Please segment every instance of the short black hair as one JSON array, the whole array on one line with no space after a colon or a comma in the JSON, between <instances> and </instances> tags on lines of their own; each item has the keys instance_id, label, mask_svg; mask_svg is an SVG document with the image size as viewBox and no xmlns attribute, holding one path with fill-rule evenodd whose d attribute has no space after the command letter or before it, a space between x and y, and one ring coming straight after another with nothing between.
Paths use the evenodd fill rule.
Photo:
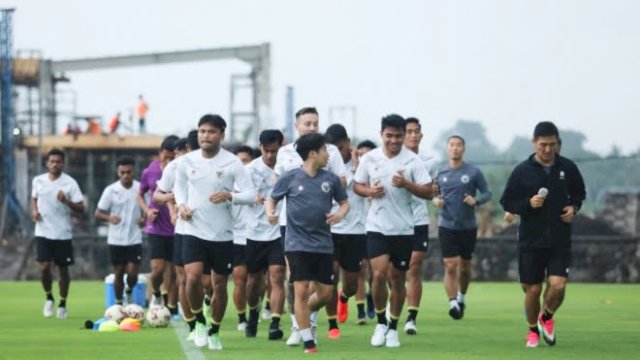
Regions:
<instances>
[{"instance_id":1,"label":"short black hair","mask_svg":"<svg viewBox=\"0 0 640 360\"><path fill-rule=\"evenodd\" d=\"M311 151L319 151L325 144L326 146L327 141L324 135L316 133L311 134L306 134L300 137L295 143L296 151L301 157L305 161L306 161Z\"/></svg>"},{"instance_id":2,"label":"short black hair","mask_svg":"<svg viewBox=\"0 0 640 360\"><path fill-rule=\"evenodd\" d=\"M356 149L359 149L365 147L372 149L373 149L377 148L376 144L370 140L364 140L357 145Z\"/></svg>"},{"instance_id":3,"label":"short black hair","mask_svg":"<svg viewBox=\"0 0 640 360\"><path fill-rule=\"evenodd\" d=\"M415 123L418 127L420 130L421 128L421 124L419 119L415 117L409 117L405 119L405 126L406 124Z\"/></svg>"},{"instance_id":4,"label":"short black hair","mask_svg":"<svg viewBox=\"0 0 640 360\"><path fill-rule=\"evenodd\" d=\"M259 141L261 145L267 145L276 143L281 146L284 140L284 136L283 133L279 130L269 129L262 131L259 136Z\"/></svg>"},{"instance_id":5,"label":"short black hair","mask_svg":"<svg viewBox=\"0 0 640 360\"><path fill-rule=\"evenodd\" d=\"M185 151L187 147L188 141L188 139L186 138L179 138L175 143L175 149L181 151Z\"/></svg>"},{"instance_id":6,"label":"short black hair","mask_svg":"<svg viewBox=\"0 0 640 360\"><path fill-rule=\"evenodd\" d=\"M462 142L463 146L467 146L466 145L465 141L463 137L459 135L452 135L447 138L447 143L452 139L458 139Z\"/></svg>"},{"instance_id":7,"label":"short black hair","mask_svg":"<svg viewBox=\"0 0 640 360\"><path fill-rule=\"evenodd\" d=\"M406 121L402 116L395 114L390 114L382 118L381 125L381 131L385 131L383 130L387 128L391 128L398 129L404 131L406 130Z\"/></svg>"},{"instance_id":8,"label":"short black hair","mask_svg":"<svg viewBox=\"0 0 640 360\"><path fill-rule=\"evenodd\" d=\"M338 141L344 140L348 139L348 135L346 130L344 126L340 124L332 124L332 125L328 127L325 133L328 142L335 144Z\"/></svg>"},{"instance_id":9,"label":"short black hair","mask_svg":"<svg viewBox=\"0 0 640 360\"><path fill-rule=\"evenodd\" d=\"M57 148L52 148L47 154L47 160L49 160L50 156L59 156L62 158L62 162L65 162L65 154L61 149Z\"/></svg>"},{"instance_id":10,"label":"short black hair","mask_svg":"<svg viewBox=\"0 0 640 360\"><path fill-rule=\"evenodd\" d=\"M243 152L249 153L253 158L254 154L254 149L249 146L245 145L240 145L235 149L234 154L238 155L236 154Z\"/></svg>"},{"instance_id":11,"label":"short black hair","mask_svg":"<svg viewBox=\"0 0 640 360\"><path fill-rule=\"evenodd\" d=\"M133 158L129 156L126 155L119 158L116 163L116 167L122 166L133 165L131 166L135 165L135 162Z\"/></svg>"},{"instance_id":12,"label":"short black hair","mask_svg":"<svg viewBox=\"0 0 640 360\"><path fill-rule=\"evenodd\" d=\"M165 137L162 142L160 148L160 150L173 151L175 151L176 147L176 143L179 138L175 135L170 135L166 137Z\"/></svg>"},{"instance_id":13,"label":"short black hair","mask_svg":"<svg viewBox=\"0 0 640 360\"><path fill-rule=\"evenodd\" d=\"M225 132L227 124L225 120L219 115L215 114L207 114L203 116L199 119L198 126L199 127L204 124L209 124L214 127L219 129L223 133Z\"/></svg>"},{"instance_id":14,"label":"short black hair","mask_svg":"<svg viewBox=\"0 0 640 360\"><path fill-rule=\"evenodd\" d=\"M548 136L555 136L559 139L559 133L558 129L554 123L549 121L542 121L544 122L540 122L535 126L533 134L533 138L536 139L539 137Z\"/></svg>"},{"instance_id":15,"label":"short black hair","mask_svg":"<svg viewBox=\"0 0 640 360\"><path fill-rule=\"evenodd\" d=\"M191 130L188 134L187 138L188 140L189 148L190 146L191 151L198 150L200 147L198 141L198 130Z\"/></svg>"},{"instance_id":16,"label":"short black hair","mask_svg":"<svg viewBox=\"0 0 640 360\"><path fill-rule=\"evenodd\" d=\"M296 112L295 117L297 119L301 116L307 114L312 114L319 115L317 109L314 107L304 107L302 108Z\"/></svg>"}]
</instances>

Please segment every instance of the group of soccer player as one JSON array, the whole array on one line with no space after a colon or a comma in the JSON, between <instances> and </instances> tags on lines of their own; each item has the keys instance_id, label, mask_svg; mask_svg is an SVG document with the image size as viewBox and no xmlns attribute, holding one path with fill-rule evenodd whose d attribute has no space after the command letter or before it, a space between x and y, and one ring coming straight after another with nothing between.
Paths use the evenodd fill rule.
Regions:
<instances>
[{"instance_id":1,"label":"group of soccer player","mask_svg":"<svg viewBox=\"0 0 640 360\"><path fill-rule=\"evenodd\" d=\"M419 150L423 135L420 120L392 114L381 119L381 148L366 140L354 149L343 125L334 124L320 135L318 110L309 106L296 112L297 141L286 144L280 130L263 130L259 136L260 156L254 159L254 149L239 146L234 153L222 148L227 123L219 115L204 115L187 138L166 137L161 146L158 158L143 171L140 182L134 180L134 160L125 156L117 161L117 180L105 189L96 207L95 218L109 223L108 239L117 303L131 302L142 257L142 227L146 233L150 250L152 303L165 305L177 316L177 303L190 330L189 338L197 346L221 351L220 327L228 302L227 283L231 275L234 285L233 301L238 312L239 329L248 337L257 337L260 307L264 295L270 311L269 340L280 340L285 336L279 325L287 297L293 326L286 345L304 344L304 352L316 353L318 312L325 307L331 339L340 339L339 323L347 320L349 298L356 297L359 324L367 323L364 308L367 281L377 321L370 342L373 347L400 347L398 323L405 301L409 312L403 331L408 335L417 335L416 322L422 294L422 264L429 246L428 199L439 209L438 234L444 265L444 284L451 318L461 320L465 313L465 298L471 278L471 261L477 234L475 207L491 200L491 193L480 169L464 161L465 139L455 134L447 139L448 164L437 170L434 158ZM513 170L500 201L506 212L520 216L519 243L519 274L525 294L525 309L529 326L526 347L537 347L541 334L548 344L555 344L553 315L562 303L570 265L571 222L585 197L584 183L575 163L559 155L559 132L552 122L540 122L533 131L534 154ZM64 152L53 148L47 155L48 172L33 179L32 213L36 226L37 257L46 294L44 317L54 316L51 267L54 262L60 269L60 299L57 318L67 318L66 301L69 285L68 265L73 264L70 213L84 211L83 198L77 183L63 172ZM547 283L541 308L542 282Z\"/></svg>"}]
</instances>

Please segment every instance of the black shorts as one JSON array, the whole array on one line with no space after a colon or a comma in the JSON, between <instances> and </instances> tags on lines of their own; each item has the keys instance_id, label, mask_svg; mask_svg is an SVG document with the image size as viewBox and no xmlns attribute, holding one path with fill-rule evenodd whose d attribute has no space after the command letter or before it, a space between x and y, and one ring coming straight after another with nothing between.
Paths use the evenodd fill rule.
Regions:
<instances>
[{"instance_id":1,"label":"black shorts","mask_svg":"<svg viewBox=\"0 0 640 360\"><path fill-rule=\"evenodd\" d=\"M204 264L204 269L203 274L207 269L207 265L215 273L219 275L230 275L233 269L234 251L232 240L220 242L216 241L208 241L189 235L184 235L182 251L184 264L188 264L196 262L200 262Z\"/></svg>"},{"instance_id":2,"label":"black shorts","mask_svg":"<svg viewBox=\"0 0 640 360\"><path fill-rule=\"evenodd\" d=\"M184 235L176 233L174 236L173 247L173 262L175 266L181 266L181 268L184 264L182 253L182 249L183 237Z\"/></svg>"},{"instance_id":3,"label":"black shorts","mask_svg":"<svg viewBox=\"0 0 640 360\"><path fill-rule=\"evenodd\" d=\"M246 265L246 245L233 244L233 266L242 266Z\"/></svg>"},{"instance_id":4,"label":"black shorts","mask_svg":"<svg viewBox=\"0 0 640 360\"><path fill-rule=\"evenodd\" d=\"M128 263L139 264L141 263L142 255L142 244L137 244L133 245L126 246L108 245L109 249L111 262L112 265L124 265Z\"/></svg>"},{"instance_id":5,"label":"black shorts","mask_svg":"<svg viewBox=\"0 0 640 360\"><path fill-rule=\"evenodd\" d=\"M460 257L465 260L471 260L473 251L474 251L477 237L477 229L469 230L453 230L442 227L439 227L439 240L441 248L442 257L445 258L461 256Z\"/></svg>"},{"instance_id":6,"label":"black shorts","mask_svg":"<svg viewBox=\"0 0 640 360\"><path fill-rule=\"evenodd\" d=\"M152 260L156 259L160 259L171 262L173 259L173 245L174 236L165 236L150 234L148 234L148 239L150 251L150 257Z\"/></svg>"},{"instance_id":7,"label":"black shorts","mask_svg":"<svg viewBox=\"0 0 640 360\"><path fill-rule=\"evenodd\" d=\"M540 284L549 276L558 276L567 278L569 274L569 270L571 265L571 253L569 249L537 249L533 250L519 250L519 282L523 284Z\"/></svg>"},{"instance_id":8,"label":"black shorts","mask_svg":"<svg viewBox=\"0 0 640 360\"><path fill-rule=\"evenodd\" d=\"M331 235L333 240L334 250L334 261L338 262L341 268L348 272L359 272L361 268L361 261L367 257L367 243L365 234L340 234L332 233Z\"/></svg>"},{"instance_id":9,"label":"black shorts","mask_svg":"<svg viewBox=\"0 0 640 360\"><path fill-rule=\"evenodd\" d=\"M36 260L39 262L49 262L53 261L58 267L66 267L74 264L73 248L71 240L52 240L41 237L36 237L36 250L37 256Z\"/></svg>"},{"instance_id":10,"label":"black shorts","mask_svg":"<svg viewBox=\"0 0 640 360\"><path fill-rule=\"evenodd\" d=\"M418 252L427 252L429 244L429 225L419 225L414 227L413 244L413 251Z\"/></svg>"},{"instance_id":11,"label":"black shorts","mask_svg":"<svg viewBox=\"0 0 640 360\"><path fill-rule=\"evenodd\" d=\"M403 271L408 271L413 245L413 235L387 235L377 232L367 232L367 250L369 258L370 259L387 254L390 256L390 260L396 269Z\"/></svg>"},{"instance_id":12,"label":"black shorts","mask_svg":"<svg viewBox=\"0 0 640 360\"><path fill-rule=\"evenodd\" d=\"M281 240L280 238L272 241L257 241L248 239L247 242L246 253L246 257L248 272L253 274L262 272L268 269L269 266L276 265L284 266L285 262L284 253Z\"/></svg>"},{"instance_id":13,"label":"black shorts","mask_svg":"<svg viewBox=\"0 0 640 360\"><path fill-rule=\"evenodd\" d=\"M293 251L295 252L287 252L286 257L289 263L290 273L289 282L301 281L316 281L328 285L334 285L333 264L333 255L321 253L303 252Z\"/></svg>"}]
</instances>

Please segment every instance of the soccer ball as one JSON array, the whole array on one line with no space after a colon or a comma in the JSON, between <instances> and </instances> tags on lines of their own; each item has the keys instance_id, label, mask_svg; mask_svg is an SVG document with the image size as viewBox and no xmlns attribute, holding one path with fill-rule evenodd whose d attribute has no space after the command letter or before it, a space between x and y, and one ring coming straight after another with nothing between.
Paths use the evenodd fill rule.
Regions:
<instances>
[{"instance_id":1,"label":"soccer ball","mask_svg":"<svg viewBox=\"0 0 640 360\"><path fill-rule=\"evenodd\" d=\"M124 307L124 311L126 314L128 318L130 318L138 320L142 322L144 319L145 314L144 313L144 309L140 306L136 304L129 304Z\"/></svg>"},{"instance_id":2,"label":"soccer ball","mask_svg":"<svg viewBox=\"0 0 640 360\"><path fill-rule=\"evenodd\" d=\"M148 324L152 327L166 327L169 323L171 316L169 309L162 305L152 305L148 310L146 316L146 320Z\"/></svg>"},{"instance_id":3,"label":"soccer ball","mask_svg":"<svg viewBox=\"0 0 640 360\"><path fill-rule=\"evenodd\" d=\"M113 305L107 309L104 316L106 319L115 321L118 323L127 316L122 305Z\"/></svg>"}]
</instances>

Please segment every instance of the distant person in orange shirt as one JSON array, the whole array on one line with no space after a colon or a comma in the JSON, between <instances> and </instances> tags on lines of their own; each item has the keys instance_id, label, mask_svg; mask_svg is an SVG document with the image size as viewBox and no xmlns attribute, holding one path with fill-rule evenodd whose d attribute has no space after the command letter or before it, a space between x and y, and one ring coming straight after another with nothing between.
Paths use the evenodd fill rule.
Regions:
<instances>
[{"instance_id":1,"label":"distant person in orange shirt","mask_svg":"<svg viewBox=\"0 0 640 360\"><path fill-rule=\"evenodd\" d=\"M88 118L87 120L88 122L87 133L94 134L101 134L102 132L102 128L100 124L93 118Z\"/></svg>"},{"instance_id":2,"label":"distant person in orange shirt","mask_svg":"<svg viewBox=\"0 0 640 360\"><path fill-rule=\"evenodd\" d=\"M139 133L142 134L146 133L145 120L146 122L146 116L149 109L147 102L144 99L142 95L139 95L139 99L136 111L137 113L139 124Z\"/></svg>"},{"instance_id":3,"label":"distant person in orange shirt","mask_svg":"<svg viewBox=\"0 0 640 360\"><path fill-rule=\"evenodd\" d=\"M116 133L121 123L120 116L121 116L121 112L118 112L110 121L108 125L109 132L113 134L114 133Z\"/></svg>"}]
</instances>

